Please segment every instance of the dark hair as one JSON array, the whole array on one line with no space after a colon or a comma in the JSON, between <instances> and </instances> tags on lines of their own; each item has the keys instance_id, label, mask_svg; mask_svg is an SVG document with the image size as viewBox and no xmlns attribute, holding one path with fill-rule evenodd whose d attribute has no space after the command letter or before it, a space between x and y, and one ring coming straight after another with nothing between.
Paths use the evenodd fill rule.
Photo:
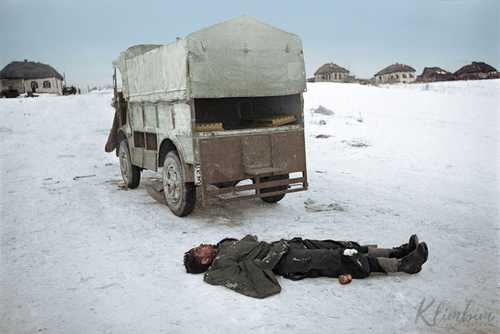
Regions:
<instances>
[{"instance_id":1,"label":"dark hair","mask_svg":"<svg viewBox=\"0 0 500 334\"><path fill-rule=\"evenodd\" d=\"M190 250L184 254L184 265L186 269L187 273L198 274L207 271L210 266L210 263L206 264L202 264L199 259L195 254L195 249Z\"/></svg>"}]
</instances>

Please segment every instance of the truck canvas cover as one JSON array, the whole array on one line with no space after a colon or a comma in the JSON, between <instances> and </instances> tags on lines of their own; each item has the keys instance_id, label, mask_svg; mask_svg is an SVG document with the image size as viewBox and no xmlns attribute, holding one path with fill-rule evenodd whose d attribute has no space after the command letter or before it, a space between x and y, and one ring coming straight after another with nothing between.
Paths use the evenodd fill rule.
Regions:
<instances>
[{"instance_id":1,"label":"truck canvas cover","mask_svg":"<svg viewBox=\"0 0 500 334\"><path fill-rule=\"evenodd\" d=\"M243 16L197 31L168 45L140 45L132 47L121 54L114 64L120 71L122 79L122 89L125 97L132 101L185 100L192 98L208 98L262 96L276 96L302 93L305 89L305 71L301 39L298 36L262 23L251 17Z\"/></svg>"}]
</instances>

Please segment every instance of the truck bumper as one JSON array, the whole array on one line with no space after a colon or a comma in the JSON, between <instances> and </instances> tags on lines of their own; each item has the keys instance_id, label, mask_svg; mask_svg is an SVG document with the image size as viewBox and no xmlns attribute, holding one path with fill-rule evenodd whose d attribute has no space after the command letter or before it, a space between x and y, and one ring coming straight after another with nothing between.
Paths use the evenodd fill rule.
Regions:
<instances>
[{"instance_id":1,"label":"truck bumper","mask_svg":"<svg viewBox=\"0 0 500 334\"><path fill-rule=\"evenodd\" d=\"M240 135L236 136L206 137L198 140L202 201L205 206L210 197L216 196L225 200L275 196L280 194L307 190L307 178L304 133L302 128L291 131ZM235 182L245 179L252 179L254 183L242 185L219 188L211 186L215 184ZM275 180L270 176L287 175L294 173L294 177ZM262 192L263 189L276 187L280 190ZM295 174L302 175L295 178Z\"/></svg>"}]
</instances>

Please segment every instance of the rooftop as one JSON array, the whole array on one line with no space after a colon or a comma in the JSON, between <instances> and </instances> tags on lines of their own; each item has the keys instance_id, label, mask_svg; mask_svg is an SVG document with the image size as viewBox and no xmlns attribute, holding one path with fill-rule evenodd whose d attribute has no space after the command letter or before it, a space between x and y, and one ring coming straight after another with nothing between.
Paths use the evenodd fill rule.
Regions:
<instances>
[{"instance_id":1,"label":"rooftop","mask_svg":"<svg viewBox=\"0 0 500 334\"><path fill-rule=\"evenodd\" d=\"M52 67L49 65L37 62L35 62L24 60L26 61L14 61L10 63L6 66L0 72L0 79L38 79L55 77L62 80L63 76Z\"/></svg>"},{"instance_id":2,"label":"rooftop","mask_svg":"<svg viewBox=\"0 0 500 334\"><path fill-rule=\"evenodd\" d=\"M400 72L415 72L415 69L408 65L397 63L396 63L389 66L388 66L375 74L375 76L383 75L388 74Z\"/></svg>"},{"instance_id":3,"label":"rooftop","mask_svg":"<svg viewBox=\"0 0 500 334\"><path fill-rule=\"evenodd\" d=\"M496 69L490 65L483 62L472 62L471 64L467 65L464 66L455 72L455 75L459 75L471 73L485 73L496 72Z\"/></svg>"},{"instance_id":4,"label":"rooftop","mask_svg":"<svg viewBox=\"0 0 500 334\"><path fill-rule=\"evenodd\" d=\"M327 63L323 65L314 73L314 75L328 73L348 73L350 72L346 69L336 64L332 63Z\"/></svg>"}]
</instances>

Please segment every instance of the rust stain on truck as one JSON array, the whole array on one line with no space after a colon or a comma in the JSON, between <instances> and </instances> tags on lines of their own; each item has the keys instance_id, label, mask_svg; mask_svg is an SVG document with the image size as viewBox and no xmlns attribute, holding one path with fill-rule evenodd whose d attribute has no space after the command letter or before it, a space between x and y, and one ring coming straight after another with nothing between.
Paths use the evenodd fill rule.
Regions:
<instances>
[{"instance_id":1,"label":"rust stain on truck","mask_svg":"<svg viewBox=\"0 0 500 334\"><path fill-rule=\"evenodd\" d=\"M303 93L306 87L302 43L298 36L260 22L253 18L244 16L206 28L166 45L138 45L125 50L113 63L115 92L114 97L115 117L106 148L108 152L116 150L125 184L130 188L136 188L139 184L142 169L161 170L165 200L172 212L179 216L188 215L194 208L197 190L200 194L204 206L215 196L227 200L249 198L259 198L270 203L279 202L287 193L307 190L307 181L303 110Z\"/></svg>"}]
</instances>

